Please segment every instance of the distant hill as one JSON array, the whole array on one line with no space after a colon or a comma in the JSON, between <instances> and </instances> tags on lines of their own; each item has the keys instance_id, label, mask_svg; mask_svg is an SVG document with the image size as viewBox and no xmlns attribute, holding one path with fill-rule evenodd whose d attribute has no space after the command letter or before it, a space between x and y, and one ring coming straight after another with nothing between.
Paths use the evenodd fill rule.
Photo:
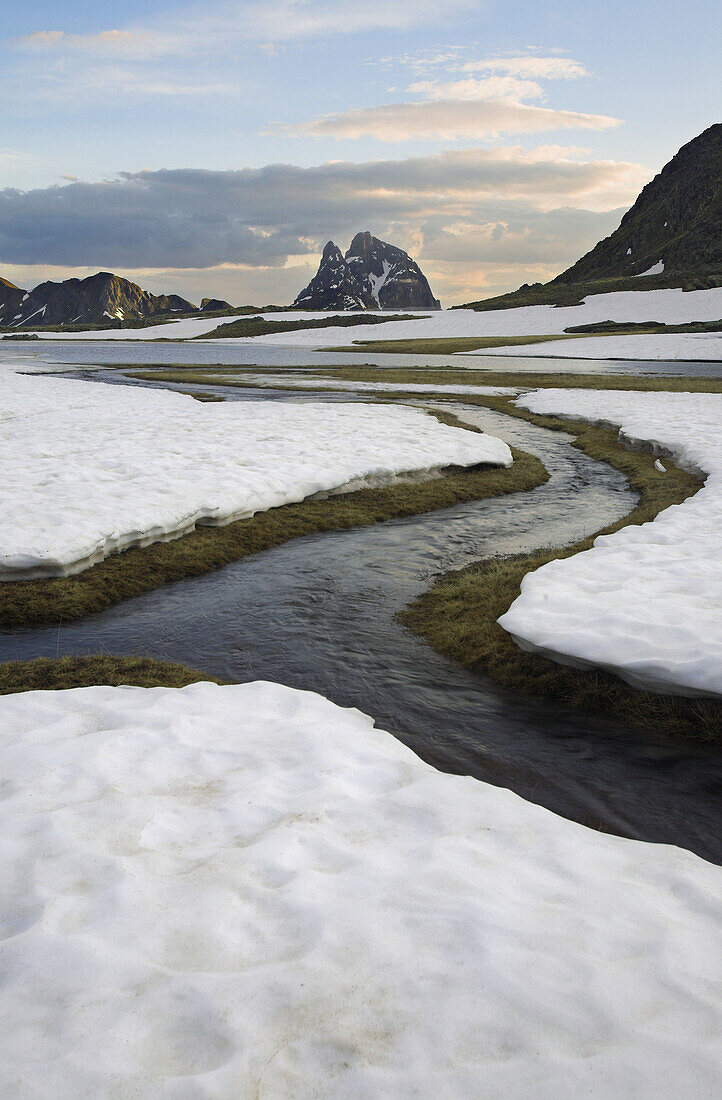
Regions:
<instances>
[{"instance_id":1,"label":"distant hill","mask_svg":"<svg viewBox=\"0 0 722 1100\"><path fill-rule=\"evenodd\" d=\"M7 318L10 318L16 314L24 297L26 292L16 286L10 282L0 277L0 325L4 325L8 323Z\"/></svg>"},{"instance_id":2,"label":"distant hill","mask_svg":"<svg viewBox=\"0 0 722 1100\"><path fill-rule=\"evenodd\" d=\"M650 183L646 185L616 230L550 283L525 285L516 292L469 304L473 308L488 309L533 304L569 304L588 294L619 290L644 290L671 287L694 289L722 285L722 123L710 127L684 146Z\"/></svg>"},{"instance_id":3,"label":"distant hill","mask_svg":"<svg viewBox=\"0 0 722 1100\"><path fill-rule=\"evenodd\" d=\"M206 298L201 299L200 311L205 312L223 312L232 311L233 308L227 301L214 298Z\"/></svg>"},{"instance_id":4,"label":"distant hill","mask_svg":"<svg viewBox=\"0 0 722 1100\"><path fill-rule=\"evenodd\" d=\"M405 251L375 237L369 232L357 233L345 255L332 240L325 245L317 274L300 293L293 304L294 308L309 310L405 310L414 309L435 310L440 308L440 303L433 295L427 280L418 266Z\"/></svg>"},{"instance_id":5,"label":"distant hill","mask_svg":"<svg viewBox=\"0 0 722 1100\"><path fill-rule=\"evenodd\" d=\"M128 280L108 272L101 272L81 280L74 278L59 282L44 282L28 293L17 290L12 311L6 307L0 317L0 324L14 328L68 325L87 325L134 321L175 313L196 312L196 306L177 295L154 295Z\"/></svg>"}]
</instances>

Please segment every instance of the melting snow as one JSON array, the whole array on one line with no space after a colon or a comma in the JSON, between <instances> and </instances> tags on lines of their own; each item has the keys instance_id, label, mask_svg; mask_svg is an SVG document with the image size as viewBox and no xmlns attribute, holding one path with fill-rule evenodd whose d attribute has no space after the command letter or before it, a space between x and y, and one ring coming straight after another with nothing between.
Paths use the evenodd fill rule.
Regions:
<instances>
[{"instance_id":1,"label":"melting snow","mask_svg":"<svg viewBox=\"0 0 722 1100\"><path fill-rule=\"evenodd\" d=\"M396 405L243 403L203 404L176 392L16 374L5 367L0 388L0 502L4 520L0 536L0 578L74 573L122 548L180 535L200 523L219 524L339 487L359 478L389 476L453 464L467 466L483 462L511 466L510 448L497 438L446 426L420 410Z\"/></svg>"},{"instance_id":2,"label":"melting snow","mask_svg":"<svg viewBox=\"0 0 722 1100\"><path fill-rule=\"evenodd\" d=\"M0 699L0 761L6 781L0 808L4 993L0 1034L0 1093L23 1100L63 1097L411 1097L660 1098L718 1096L722 1066L720 1038L719 869L677 848L639 843L591 831L492 786L436 771L357 711L340 709L321 697L266 682L225 687L202 683L185 689L102 688L16 694Z\"/></svg>"},{"instance_id":3,"label":"melting snow","mask_svg":"<svg viewBox=\"0 0 722 1100\"><path fill-rule=\"evenodd\" d=\"M652 522L598 538L593 549L547 565L524 578L520 595L499 622L524 648L546 654L565 663L607 668L636 686L662 692L722 695L722 406L722 395L563 390L538 390L517 398L517 404L534 412L570 416L619 425L621 439L651 445L659 452L670 452L682 466L708 474L704 487L682 504L666 509Z\"/></svg>"},{"instance_id":4,"label":"melting snow","mask_svg":"<svg viewBox=\"0 0 722 1100\"><path fill-rule=\"evenodd\" d=\"M470 310L440 311L408 321L386 321L379 329L369 330L369 326L333 327L245 338L245 342L291 346L331 347L350 344L356 340L529 335L563 333L565 327L602 321L659 321L676 324L692 321L718 320L722 315L722 287L686 293L680 290L635 291L589 296L582 305L559 308L540 306L481 312ZM123 329L62 335L64 340L135 340L189 338L203 335L219 325L216 319L190 318L141 329ZM570 341L505 349L500 353L540 356L568 355L570 345L577 349L584 343L583 356L606 358L615 356L604 345L598 354L593 341ZM264 315L275 320L329 317L328 311L291 311ZM671 335L657 338L670 342L669 353L657 357L686 358L687 352L683 342L676 351ZM40 338L57 339L57 335L39 329ZM607 337L606 340L619 340L625 337ZM644 354L636 354L630 357L645 358Z\"/></svg>"}]
</instances>

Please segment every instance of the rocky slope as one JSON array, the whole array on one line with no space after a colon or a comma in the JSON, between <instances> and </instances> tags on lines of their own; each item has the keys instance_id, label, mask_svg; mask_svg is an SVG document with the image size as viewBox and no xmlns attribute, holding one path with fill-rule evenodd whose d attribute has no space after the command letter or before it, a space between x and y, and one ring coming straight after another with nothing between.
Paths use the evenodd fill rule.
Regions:
<instances>
[{"instance_id":1,"label":"rocky slope","mask_svg":"<svg viewBox=\"0 0 722 1100\"><path fill-rule=\"evenodd\" d=\"M6 308L0 316L0 324L14 328L66 325L85 325L138 320L167 314L196 311L195 305L176 295L153 295L126 279L107 272L101 272L82 280L73 278L60 282L44 282L28 293L12 288L21 298L13 297L14 307L12 311Z\"/></svg>"},{"instance_id":2,"label":"rocky slope","mask_svg":"<svg viewBox=\"0 0 722 1100\"><path fill-rule=\"evenodd\" d=\"M25 295L24 291L5 279L0 278L0 325L8 324L10 319L17 313Z\"/></svg>"},{"instance_id":3,"label":"rocky slope","mask_svg":"<svg viewBox=\"0 0 722 1100\"><path fill-rule=\"evenodd\" d=\"M601 242L554 281L567 283L621 276L637 276L648 272L655 274L704 270L722 264L722 123L710 127L683 147L651 182L646 185L616 231Z\"/></svg>"},{"instance_id":4,"label":"rocky slope","mask_svg":"<svg viewBox=\"0 0 722 1100\"><path fill-rule=\"evenodd\" d=\"M312 310L334 310L338 311L372 309L377 307L376 301L350 268L339 248L332 240L325 245L317 273L308 285L299 294L293 304L297 308Z\"/></svg>"},{"instance_id":5,"label":"rocky slope","mask_svg":"<svg viewBox=\"0 0 722 1100\"><path fill-rule=\"evenodd\" d=\"M573 265L547 284L525 284L516 291L472 303L460 308L493 310L530 305L574 305L589 295L626 290L642 291L675 288L698 290L722 286L722 123L710 127L680 149L656 177L646 185L613 234L601 241Z\"/></svg>"},{"instance_id":6,"label":"rocky slope","mask_svg":"<svg viewBox=\"0 0 722 1100\"><path fill-rule=\"evenodd\" d=\"M312 310L357 310L376 309L389 310L440 309L440 303L433 295L428 282L418 265L401 249L378 239L368 232L356 234L345 256L333 241L326 243L317 275L300 293L293 304L297 308Z\"/></svg>"}]
</instances>

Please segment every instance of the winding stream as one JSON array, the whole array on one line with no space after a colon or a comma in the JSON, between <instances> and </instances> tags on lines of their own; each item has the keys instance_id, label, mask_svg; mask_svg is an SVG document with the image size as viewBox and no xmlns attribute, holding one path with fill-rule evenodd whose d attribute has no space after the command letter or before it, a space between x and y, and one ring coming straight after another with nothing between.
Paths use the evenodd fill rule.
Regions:
<instances>
[{"instance_id":1,"label":"winding stream","mask_svg":"<svg viewBox=\"0 0 722 1100\"><path fill-rule=\"evenodd\" d=\"M364 710L435 766L512 788L525 798L595 827L642 839L680 845L722 862L722 843L717 835L722 784L722 747L678 743L543 701L516 697L450 663L397 624L393 615L431 584L434 575L487 556L573 542L628 512L635 501L623 477L609 466L594 462L568 445L569 437L473 406L443 404L464 418L541 457L551 474L549 483L530 491L371 527L306 537L200 577L175 583L72 625L0 635L0 659L92 653L144 654L184 663L231 680L269 679L320 692L338 703ZM231 399L247 399L240 390Z\"/></svg>"}]
</instances>

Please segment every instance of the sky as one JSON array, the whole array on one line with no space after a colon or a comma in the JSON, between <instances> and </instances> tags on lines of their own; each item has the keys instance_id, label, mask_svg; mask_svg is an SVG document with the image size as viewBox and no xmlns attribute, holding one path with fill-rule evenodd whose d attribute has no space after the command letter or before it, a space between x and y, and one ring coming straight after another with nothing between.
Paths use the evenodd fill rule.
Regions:
<instances>
[{"instance_id":1,"label":"sky","mask_svg":"<svg viewBox=\"0 0 722 1100\"><path fill-rule=\"evenodd\" d=\"M356 231L367 230L408 250L419 263L445 306L482 297L555 276L615 227L642 187L682 145L720 118L722 5L711 0L545 0L403 0L205 0L201 3L128 0L117 8L83 0L25 0L5 13L0 48L0 85L5 106L0 124L0 275L27 289L42 281L112 270L153 291L224 298L234 304L289 303L314 274L325 241L333 239L345 250Z\"/></svg>"}]
</instances>

